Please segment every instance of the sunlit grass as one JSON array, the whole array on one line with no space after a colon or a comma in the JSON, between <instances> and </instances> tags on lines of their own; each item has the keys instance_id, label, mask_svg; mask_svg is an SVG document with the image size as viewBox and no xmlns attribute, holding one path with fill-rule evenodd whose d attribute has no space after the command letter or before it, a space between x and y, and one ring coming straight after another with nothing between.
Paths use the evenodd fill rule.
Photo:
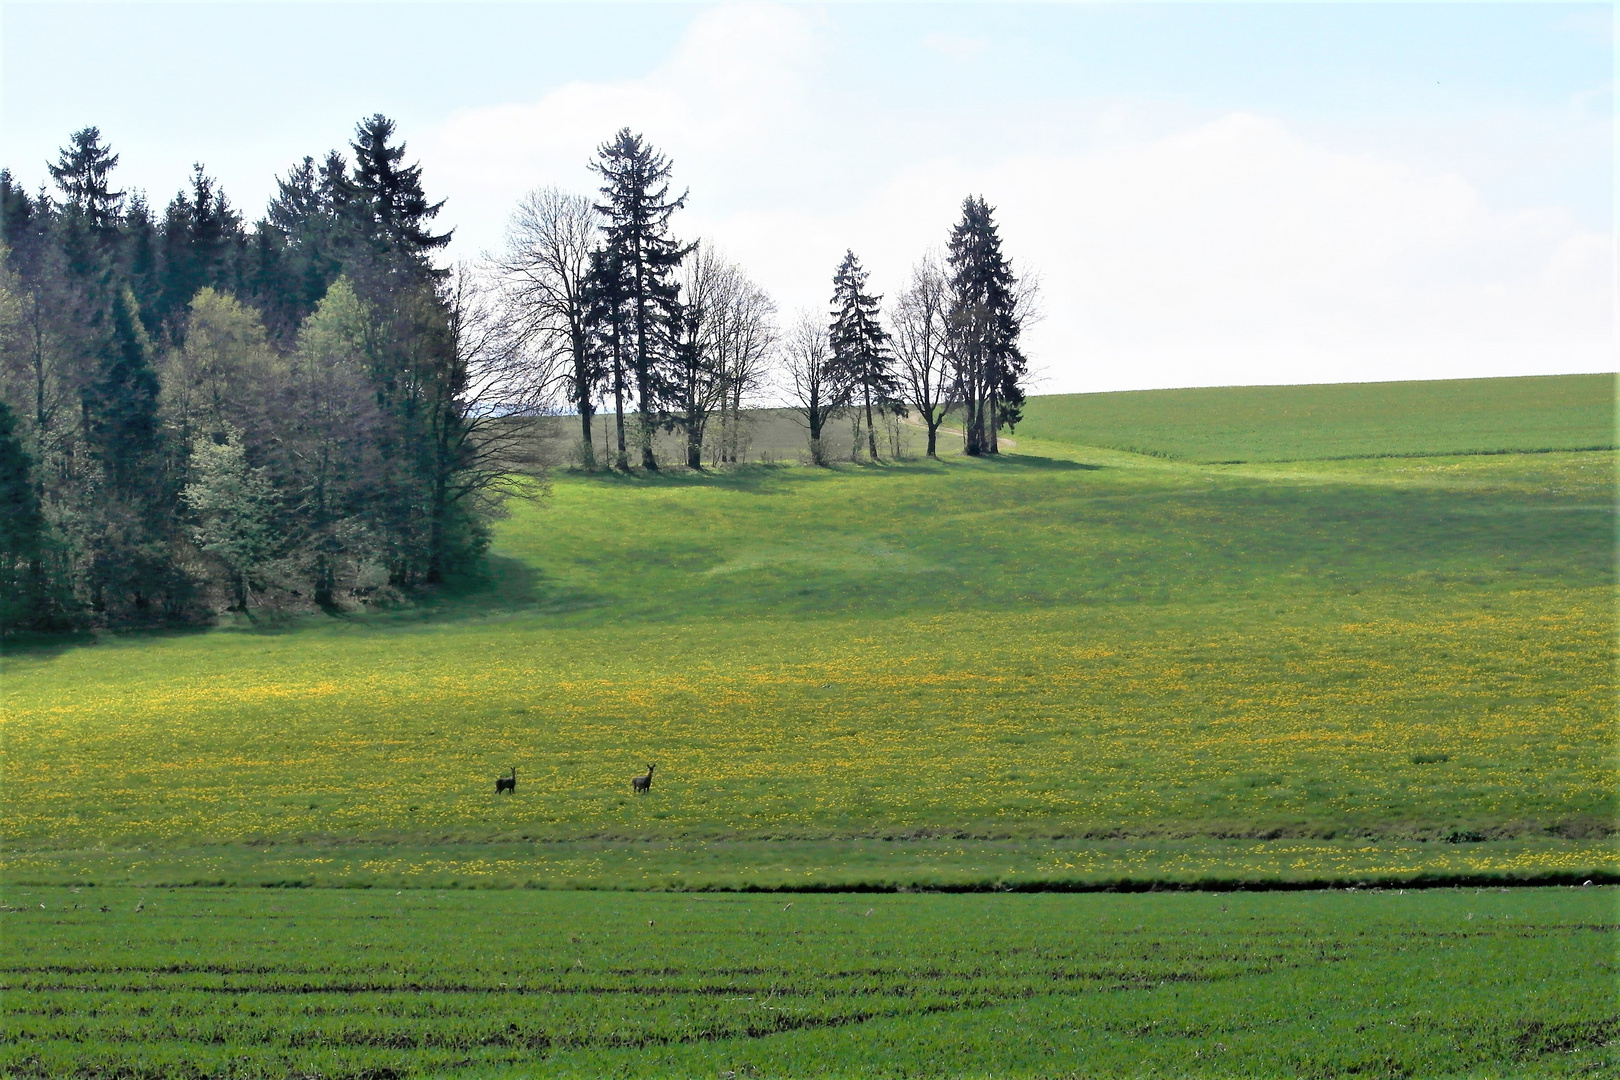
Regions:
<instances>
[{"instance_id":1,"label":"sunlit grass","mask_svg":"<svg viewBox=\"0 0 1620 1080\"><path fill-rule=\"evenodd\" d=\"M858 469L755 468L717 477L557 477L550 501L520 507L498 529L496 587L428 610L293 627L123 638L6 658L3 811L14 866L53 852L305 839L449 843L500 840L960 837L1514 839L1583 836L1606 865L1614 816L1612 455L1598 453L1203 467L1026 442L1007 461ZM632 798L627 781L650 761L660 766L651 796ZM515 765L518 796L496 800L492 779Z\"/></svg>"}]
</instances>

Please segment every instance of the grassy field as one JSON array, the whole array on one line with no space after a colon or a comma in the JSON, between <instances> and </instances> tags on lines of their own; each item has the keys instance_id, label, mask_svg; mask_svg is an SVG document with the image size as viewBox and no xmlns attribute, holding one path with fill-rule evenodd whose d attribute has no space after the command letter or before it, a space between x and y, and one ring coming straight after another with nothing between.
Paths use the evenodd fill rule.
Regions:
<instances>
[{"instance_id":1,"label":"grassy field","mask_svg":"<svg viewBox=\"0 0 1620 1080\"><path fill-rule=\"evenodd\" d=\"M508 891L6 889L0 1075L384 1077L462 1071L484 1075L774 1077L1047 1076L1509 1077L1611 1075L1620 1067L1620 1011L1616 1007L1615 888L1107 896L768 896Z\"/></svg>"},{"instance_id":2,"label":"grassy field","mask_svg":"<svg viewBox=\"0 0 1620 1080\"><path fill-rule=\"evenodd\" d=\"M1201 462L1275 461L1615 447L1614 375L1582 375L1309 386L1234 387L1033 397L1018 435L1081 445L1096 445Z\"/></svg>"},{"instance_id":3,"label":"grassy field","mask_svg":"<svg viewBox=\"0 0 1620 1080\"><path fill-rule=\"evenodd\" d=\"M393 1077L442 1073L587 1076L1549 1076L1617 1074L1616 845L1614 454L1580 449L1613 441L1610 383L1570 378L1408 388L1293 388L1037 401L1003 459L812 468L766 462L715 474L554 475L549 495L500 522L486 580L411 607L338 619L242 621L207 632L113 636L12 647L3 660L0 1075ZM1349 884L1382 883L1374 890L1063 895L1060 890ZM1590 880L1595 888L1403 890L1400 885ZM792 432L781 416L762 418L756 452L787 462ZM1093 422L1101 399L1134 436L1111 439ZM154 888L197 883L362 886L368 888ZM628 778L657 761L653 791L633 797ZM517 794L497 797L493 779L516 766Z\"/></svg>"},{"instance_id":4,"label":"grassy field","mask_svg":"<svg viewBox=\"0 0 1620 1080\"><path fill-rule=\"evenodd\" d=\"M1615 847L1613 455L1588 452L1208 466L1023 438L1005 460L830 469L756 466L717 475L556 476L550 499L521 506L499 527L493 581L460 598L392 614L22 650L5 660L5 876L13 882L368 881L669 884L677 877L742 884L918 884L1147 880L1394 878L1426 874L1581 875L1620 870ZM648 761L660 765L651 795L632 798L628 781ZM496 798L493 777L516 766L518 795Z\"/></svg>"}]
</instances>

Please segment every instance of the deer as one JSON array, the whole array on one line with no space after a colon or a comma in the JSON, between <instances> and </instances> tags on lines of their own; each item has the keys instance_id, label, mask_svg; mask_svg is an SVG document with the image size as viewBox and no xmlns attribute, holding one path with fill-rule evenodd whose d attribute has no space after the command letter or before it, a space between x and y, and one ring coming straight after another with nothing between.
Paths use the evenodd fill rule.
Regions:
<instances>
[{"instance_id":1,"label":"deer","mask_svg":"<svg viewBox=\"0 0 1620 1080\"><path fill-rule=\"evenodd\" d=\"M497 795L504 792L507 793L515 794L515 778L516 774L515 767L511 767L510 770L511 775L507 777L497 777L496 782L496 791Z\"/></svg>"},{"instance_id":2,"label":"deer","mask_svg":"<svg viewBox=\"0 0 1620 1080\"><path fill-rule=\"evenodd\" d=\"M644 793L650 790L650 786L652 782L652 776L655 765L649 764L647 767L647 772L645 776L637 776L632 778L632 783L633 791L637 793Z\"/></svg>"}]
</instances>

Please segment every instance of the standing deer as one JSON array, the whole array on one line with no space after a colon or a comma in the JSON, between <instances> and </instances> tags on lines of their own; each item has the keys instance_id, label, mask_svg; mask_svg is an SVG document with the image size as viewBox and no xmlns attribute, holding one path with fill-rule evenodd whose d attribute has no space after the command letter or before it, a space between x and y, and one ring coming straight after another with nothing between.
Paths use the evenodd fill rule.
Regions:
<instances>
[{"instance_id":1,"label":"standing deer","mask_svg":"<svg viewBox=\"0 0 1620 1080\"><path fill-rule=\"evenodd\" d=\"M515 794L515 767L511 767L510 771L511 775L507 777L497 777L496 782L496 791L497 795L503 792Z\"/></svg>"},{"instance_id":2,"label":"standing deer","mask_svg":"<svg viewBox=\"0 0 1620 1080\"><path fill-rule=\"evenodd\" d=\"M645 776L637 776L632 778L632 783L633 791L637 793L644 793L650 790L650 786L652 781L652 776L655 765L649 764L647 767L647 772Z\"/></svg>"}]
</instances>

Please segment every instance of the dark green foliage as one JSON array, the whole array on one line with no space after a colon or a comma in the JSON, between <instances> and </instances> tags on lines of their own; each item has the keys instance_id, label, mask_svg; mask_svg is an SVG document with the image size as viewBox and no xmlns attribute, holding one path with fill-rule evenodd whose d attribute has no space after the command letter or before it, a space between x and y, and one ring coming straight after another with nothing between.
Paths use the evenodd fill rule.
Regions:
<instances>
[{"instance_id":1,"label":"dark green foliage","mask_svg":"<svg viewBox=\"0 0 1620 1080\"><path fill-rule=\"evenodd\" d=\"M78 214L88 228L101 235L113 234L117 229L119 207L124 193L111 190L110 176L120 157L101 144L99 128L87 127L71 136L71 145L60 151L57 163L48 166L50 174L66 197L66 209Z\"/></svg>"},{"instance_id":2,"label":"dark green foliage","mask_svg":"<svg viewBox=\"0 0 1620 1080\"><path fill-rule=\"evenodd\" d=\"M962 220L952 229L948 257L951 295L950 322L959 398L962 403L965 450L969 455L998 452L998 430L1018 424L1025 396L1021 383L1028 365L1017 344L1022 322L1018 308L1017 283L1008 260L1004 257L992 210L981 196L964 199Z\"/></svg>"},{"instance_id":3,"label":"dark green foliage","mask_svg":"<svg viewBox=\"0 0 1620 1080\"><path fill-rule=\"evenodd\" d=\"M887 345L889 341L879 322L880 297L864 292L868 275L853 252L848 250L835 275L831 323L828 336L833 366L841 372L842 379L860 399L864 409L870 457L876 460L878 453L874 423L874 407L880 413L891 411L904 415L899 400L899 383Z\"/></svg>"},{"instance_id":4,"label":"dark green foliage","mask_svg":"<svg viewBox=\"0 0 1620 1080\"><path fill-rule=\"evenodd\" d=\"M159 383L148 358L148 346L140 326L132 294L125 290L114 295L111 332L100 349L98 365L84 396L83 407L90 450L102 468L110 494L130 502L155 498L160 444L158 410Z\"/></svg>"},{"instance_id":5,"label":"dark green foliage","mask_svg":"<svg viewBox=\"0 0 1620 1080\"><path fill-rule=\"evenodd\" d=\"M357 124L355 140L350 144L356 156L351 192L370 213L373 235L371 239L381 252L401 254L430 270L431 254L449 244L452 233L432 234L426 224L438 215L444 202L428 203L421 184L420 165L404 166L405 144L388 145L395 131L395 123L379 113Z\"/></svg>"},{"instance_id":6,"label":"dark green foliage","mask_svg":"<svg viewBox=\"0 0 1620 1080\"><path fill-rule=\"evenodd\" d=\"M183 339L185 308L204 286L230 292L246 241L239 217L215 183L198 164L195 168L190 192L178 192L167 209L162 233L164 249L157 316L160 324L176 341Z\"/></svg>"},{"instance_id":7,"label":"dark green foliage","mask_svg":"<svg viewBox=\"0 0 1620 1080\"><path fill-rule=\"evenodd\" d=\"M621 261L614 249L604 246L592 251L586 291L587 305L586 319L595 350L602 358L602 378L613 398L615 426L614 466L621 470L629 469L625 413L630 388L628 378L631 369L627 359L628 324L628 293Z\"/></svg>"},{"instance_id":8,"label":"dark green foliage","mask_svg":"<svg viewBox=\"0 0 1620 1080\"><path fill-rule=\"evenodd\" d=\"M484 543L480 517L492 500L467 496L489 486L468 437L469 380L434 255L450 238L427 230L443 203L430 202L387 117L373 116L356 127L354 168L336 151L290 169L262 221L250 229L201 165L156 221L143 197L128 200L111 185L117 158L94 127L77 132L50 169L61 199L28 196L8 171L0 172L0 235L5 251L0 398L12 409L18 445L30 457L45 553L31 564L44 589L104 625L192 618L203 613L187 567L209 562L217 606L244 606L250 595L336 606L392 586L436 581L478 559ZM231 473L271 484L285 541L272 561L256 541L251 560L220 532L223 511L205 498L211 525L183 500L198 432L220 443L241 436L241 458ZM304 328L340 277L351 281L349 343L336 368L315 370L297 360ZM228 312L197 344L188 340L194 301L211 289L210 313ZM251 306L249 315L227 315L237 301Z\"/></svg>"},{"instance_id":9,"label":"dark green foliage","mask_svg":"<svg viewBox=\"0 0 1620 1080\"><path fill-rule=\"evenodd\" d=\"M16 418L5 402L0 401L0 630L14 628L37 628L49 619L40 578L46 529L33 472L33 463L16 434Z\"/></svg>"}]
</instances>

